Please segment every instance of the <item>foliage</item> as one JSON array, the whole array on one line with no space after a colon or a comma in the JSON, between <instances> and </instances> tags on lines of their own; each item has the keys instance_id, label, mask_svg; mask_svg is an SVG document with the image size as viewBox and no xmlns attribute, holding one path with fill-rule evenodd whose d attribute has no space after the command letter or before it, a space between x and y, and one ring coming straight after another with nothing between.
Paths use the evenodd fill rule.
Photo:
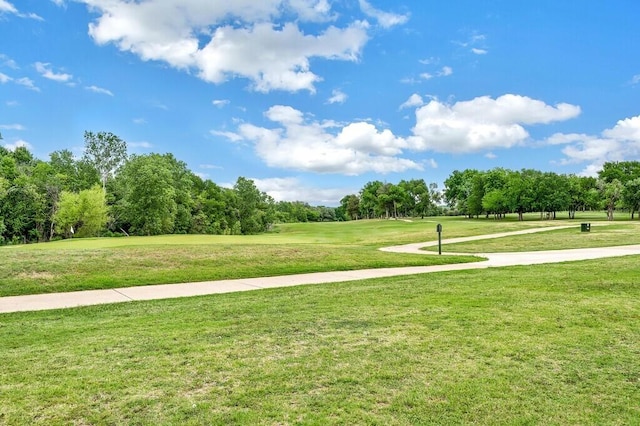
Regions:
<instances>
[{"instance_id":1,"label":"foliage","mask_svg":"<svg viewBox=\"0 0 640 426\"><path fill-rule=\"evenodd\" d=\"M83 190L78 193L62 191L58 203L58 207L53 219L54 221L57 233L68 237L75 234L79 237L86 237L97 236L107 223L108 215L105 195L102 189L98 185L92 188L87 190Z\"/></svg>"},{"instance_id":2,"label":"foliage","mask_svg":"<svg viewBox=\"0 0 640 426\"><path fill-rule=\"evenodd\" d=\"M110 132L102 132L94 133L89 131L85 131L84 136L85 149L84 156L84 160L93 165L97 171L102 182L103 190L105 190L107 180L118 168L126 159L127 153L126 142Z\"/></svg>"}]
</instances>

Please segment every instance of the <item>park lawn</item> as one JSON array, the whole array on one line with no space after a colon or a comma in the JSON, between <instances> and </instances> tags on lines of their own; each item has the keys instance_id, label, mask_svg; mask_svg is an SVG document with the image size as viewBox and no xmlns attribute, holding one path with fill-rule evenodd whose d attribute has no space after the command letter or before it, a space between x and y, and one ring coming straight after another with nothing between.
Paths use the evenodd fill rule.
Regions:
<instances>
[{"instance_id":1,"label":"park lawn","mask_svg":"<svg viewBox=\"0 0 640 426\"><path fill-rule=\"evenodd\" d=\"M404 266L417 266L467 262L482 260L474 257L403 255L380 252L378 248L389 245L432 240L437 239L436 221L426 220L403 221L399 220L351 221L350 222L291 224L278 225L273 233L251 236L172 235L148 237L74 239L48 243L6 247L0 247L0 296L7 296L172 283L282 275L302 273ZM516 229L539 226L537 222L508 222L497 224L492 221L472 221L459 218L442 218L449 235L475 235L494 232L501 229Z\"/></svg>"},{"instance_id":2,"label":"park lawn","mask_svg":"<svg viewBox=\"0 0 640 426\"><path fill-rule=\"evenodd\" d=\"M530 228L571 224L580 225L575 221L545 221L533 220L537 215L528 215L526 221L507 220L501 221L455 217L403 220L365 220L345 222L290 224L279 225L270 233L252 236L174 235L147 237L94 238L66 240L40 244L0 247L0 297L7 296L173 283L372 268L431 265L477 261L482 259L468 256L423 256L379 252L378 248L391 245L437 240L436 223L443 223L443 238L485 234Z\"/></svg>"},{"instance_id":3,"label":"park lawn","mask_svg":"<svg viewBox=\"0 0 640 426\"><path fill-rule=\"evenodd\" d=\"M64 310L0 315L0 424L20 425L93 424L250 424L368 424L391 425L440 424L638 424L640 407L640 256L633 256L571 263L442 273L158 301L96 306Z\"/></svg>"},{"instance_id":4,"label":"park lawn","mask_svg":"<svg viewBox=\"0 0 640 426\"><path fill-rule=\"evenodd\" d=\"M571 228L547 231L539 233L513 236L451 244L443 244L442 248L443 252L456 253L487 253L556 250L582 248L605 247L640 244L640 222L599 222L591 225L590 232L581 232L580 224ZM429 247L424 250L437 251L437 247Z\"/></svg>"}]
</instances>

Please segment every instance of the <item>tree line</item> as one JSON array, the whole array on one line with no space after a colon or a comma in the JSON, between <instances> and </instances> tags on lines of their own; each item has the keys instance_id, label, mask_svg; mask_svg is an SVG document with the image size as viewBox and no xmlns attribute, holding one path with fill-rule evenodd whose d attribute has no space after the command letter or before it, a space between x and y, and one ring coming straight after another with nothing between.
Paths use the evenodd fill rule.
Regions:
<instances>
[{"instance_id":1,"label":"tree line","mask_svg":"<svg viewBox=\"0 0 640 426\"><path fill-rule=\"evenodd\" d=\"M632 220L640 209L640 161L606 162L596 178L526 169L518 171L500 168L483 171L472 169L456 170L444 181L444 189L441 193L435 183L427 185L423 179L403 180L396 184L377 181L368 182L358 193L345 196L341 201L341 210L347 219L370 218L388 218L433 216L442 214L464 215L470 218L482 216L486 217L503 218L507 214L517 214L522 221L525 213L540 212L540 218L555 219L558 212L567 210L570 218L574 218L577 211L605 210L610 221L616 209L624 209L630 212Z\"/></svg>"},{"instance_id":2,"label":"tree line","mask_svg":"<svg viewBox=\"0 0 640 426\"><path fill-rule=\"evenodd\" d=\"M539 212L541 218L555 218L558 211L568 211L571 218L579 211L604 209L611 221L615 209L627 209L633 218L640 209L640 161L606 162L597 178L558 174L527 169L517 171L501 168L482 171L472 169L456 170L445 180L442 192L435 183L427 184L424 179L403 180L396 184L374 180L366 183L358 193L343 196L338 207L312 206L304 202L276 202L267 194L260 191L250 179L239 177L232 188L226 188L197 176L171 154L128 155L125 141L109 132L84 132L84 154L78 159L68 149L52 152L48 161L37 159L26 147L18 147L11 151L0 146L0 244L28 243L77 236L153 235L179 233L240 235L266 232L276 223L435 216L445 214L501 218L508 214L517 214L521 221L525 213Z\"/></svg>"},{"instance_id":3,"label":"tree line","mask_svg":"<svg viewBox=\"0 0 640 426\"><path fill-rule=\"evenodd\" d=\"M81 158L75 158L70 150L62 150L51 153L48 161L38 159L25 147L18 147L11 151L0 146L0 244L11 244L46 241L77 236L153 235L178 233L209 234L253 234L265 232L276 222L300 222L324 220L337 220L336 209L299 202L276 202L266 193L259 191L252 180L240 176L232 188L222 187L191 172L184 163L170 154L127 155L126 143L114 134L106 132L84 132L84 152Z\"/></svg>"},{"instance_id":4,"label":"tree line","mask_svg":"<svg viewBox=\"0 0 640 426\"><path fill-rule=\"evenodd\" d=\"M516 171L500 168L483 171L468 169L461 171L456 170L445 181L444 196L450 208L454 209L456 213L470 217L489 216L500 218L509 213L516 213L521 221L525 213L539 212L541 218L555 218L558 211L568 211L569 217L574 219L576 211L599 210L606 209L608 219L612 220L615 209L625 209L630 211L632 220L636 212L640 210L640 161L606 162L596 178L552 173L526 169Z\"/></svg>"}]
</instances>

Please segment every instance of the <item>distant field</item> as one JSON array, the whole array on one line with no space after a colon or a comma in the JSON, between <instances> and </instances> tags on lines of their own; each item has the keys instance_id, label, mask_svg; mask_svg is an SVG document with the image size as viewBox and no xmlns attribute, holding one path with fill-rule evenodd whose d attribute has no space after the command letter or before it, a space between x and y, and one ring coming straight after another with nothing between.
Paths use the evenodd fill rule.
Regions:
<instances>
[{"instance_id":1,"label":"distant field","mask_svg":"<svg viewBox=\"0 0 640 426\"><path fill-rule=\"evenodd\" d=\"M404 220L367 220L333 223L310 223L277 225L271 233L253 236L171 235L167 236L76 239L12 247L0 247L0 296L18 295L157 284L281 275L312 272L403 266L415 266L476 261L481 259L471 257L414 255L403 255L379 252L378 248L390 245L437 240L436 223L443 224L443 238L488 234L522 229L573 223L579 228L580 221L588 218L584 217L573 220L538 220L540 215L530 214L523 223L517 221L514 214L506 220L480 219L471 220L460 217L447 217ZM631 222L620 222L621 226Z\"/></svg>"},{"instance_id":2,"label":"distant field","mask_svg":"<svg viewBox=\"0 0 640 426\"><path fill-rule=\"evenodd\" d=\"M640 414L640 256L558 264L443 273L148 302L138 302L55 311L0 315L0 425L104 424L269 425L302 424L366 424L377 425L460 424L502 425L525 424L617 425L638 424Z\"/></svg>"}]
</instances>

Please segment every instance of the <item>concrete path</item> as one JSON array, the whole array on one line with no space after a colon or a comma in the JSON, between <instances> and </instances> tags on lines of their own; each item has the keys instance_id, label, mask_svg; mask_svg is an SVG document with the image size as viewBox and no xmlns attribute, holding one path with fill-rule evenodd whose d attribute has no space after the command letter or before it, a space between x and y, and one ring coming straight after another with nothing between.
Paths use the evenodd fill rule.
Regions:
<instances>
[{"instance_id":1,"label":"concrete path","mask_svg":"<svg viewBox=\"0 0 640 426\"><path fill-rule=\"evenodd\" d=\"M0 298L0 313L18 312L65 308L142 300L148 300L195 296L281 287L361 280L365 279L473 269L561 262L633 255L640 255L640 245L614 247L531 252L475 254L488 259L482 262L431 266L389 268L313 273L283 276L214 281L179 284L154 285L111 289L6 297ZM570 226L541 228L487 235L442 240L443 244L470 241L562 229ZM435 254L419 248L437 245L436 241L383 248L384 251L400 253L417 253L429 255Z\"/></svg>"}]
</instances>

